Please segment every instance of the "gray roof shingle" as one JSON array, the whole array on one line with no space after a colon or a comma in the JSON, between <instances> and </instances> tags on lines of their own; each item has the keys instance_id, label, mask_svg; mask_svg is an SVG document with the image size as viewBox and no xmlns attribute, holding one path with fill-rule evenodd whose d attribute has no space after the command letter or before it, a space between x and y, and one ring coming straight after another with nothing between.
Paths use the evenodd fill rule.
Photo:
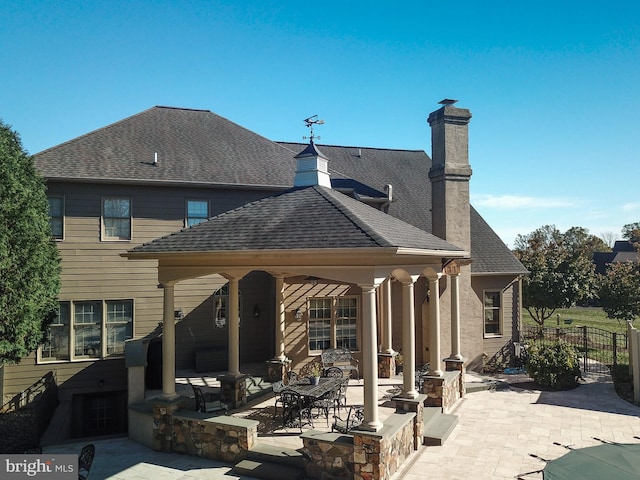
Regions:
<instances>
[{"instance_id":1,"label":"gray roof shingle","mask_svg":"<svg viewBox=\"0 0 640 480\"><path fill-rule=\"evenodd\" d=\"M462 251L458 247L402 221L341 193L321 186L314 186L299 189L295 189L248 204L212 218L207 221L134 248L132 253L161 253L217 251L340 248L375 248L398 247L446 251Z\"/></svg>"},{"instance_id":2,"label":"gray roof shingle","mask_svg":"<svg viewBox=\"0 0 640 480\"><path fill-rule=\"evenodd\" d=\"M34 155L34 162L40 173L46 178L106 179L119 180L171 182L189 182L215 184L263 185L288 187L293 184L296 163L289 151L281 146L207 110L195 110L166 107L154 107L147 110ZM157 165L153 164L155 153L159 156Z\"/></svg>"},{"instance_id":3,"label":"gray roof shingle","mask_svg":"<svg viewBox=\"0 0 640 480\"><path fill-rule=\"evenodd\" d=\"M293 185L296 163L294 157L306 148L308 144L271 141L209 111L166 107L155 107L34 155L34 162L40 174L49 179L69 179L111 181L152 182L261 186L284 189ZM393 185L393 201L389 207L389 214L426 232L431 232L431 185L428 178L431 160L424 151L322 145L318 147L328 159L332 182L339 188L353 189L358 194L379 198L387 185ZM476 273L524 272L524 268L475 210L471 208L472 271ZM266 226L273 230L274 223L279 225L283 232L290 232L286 217L275 217ZM288 208L273 214L291 215L295 210ZM157 165L153 164L155 152L159 155Z\"/></svg>"},{"instance_id":4,"label":"gray roof shingle","mask_svg":"<svg viewBox=\"0 0 640 480\"><path fill-rule=\"evenodd\" d=\"M385 185L390 184L393 188L393 201L389 208L390 214L423 230L431 233L431 186L428 175L431 165L431 158L422 150L395 150L359 147L320 145L319 147L329 160L328 166L333 185L338 185L341 179L353 178L364 184L379 190L384 190ZM472 207L470 212L471 220L471 255L473 260L471 267L472 273L503 273L524 274L528 272L476 210ZM278 142L294 152L306 147L300 143ZM365 190L357 192L366 195Z\"/></svg>"}]
</instances>

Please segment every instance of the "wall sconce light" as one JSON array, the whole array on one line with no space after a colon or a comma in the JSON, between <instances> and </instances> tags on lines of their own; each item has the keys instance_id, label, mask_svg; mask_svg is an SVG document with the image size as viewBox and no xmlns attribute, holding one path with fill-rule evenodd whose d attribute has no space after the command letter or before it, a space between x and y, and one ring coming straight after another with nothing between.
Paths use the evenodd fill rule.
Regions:
<instances>
[{"instance_id":1,"label":"wall sconce light","mask_svg":"<svg viewBox=\"0 0 640 480\"><path fill-rule=\"evenodd\" d=\"M295 318L297 321L301 321L303 316L303 314L300 308L298 307L295 311Z\"/></svg>"},{"instance_id":2,"label":"wall sconce light","mask_svg":"<svg viewBox=\"0 0 640 480\"><path fill-rule=\"evenodd\" d=\"M182 309L179 309L174 311L174 319L177 321L181 320L184 316Z\"/></svg>"},{"instance_id":3,"label":"wall sconce light","mask_svg":"<svg viewBox=\"0 0 640 480\"><path fill-rule=\"evenodd\" d=\"M253 312L253 316L256 318L259 318L260 314L259 304L255 304Z\"/></svg>"},{"instance_id":4,"label":"wall sconce light","mask_svg":"<svg viewBox=\"0 0 640 480\"><path fill-rule=\"evenodd\" d=\"M103 388L105 384L105 383L104 379L100 379L98 382L98 386L99 388Z\"/></svg>"},{"instance_id":5,"label":"wall sconce light","mask_svg":"<svg viewBox=\"0 0 640 480\"><path fill-rule=\"evenodd\" d=\"M308 276L304 279L313 286L316 286L318 283L319 278L314 276Z\"/></svg>"}]
</instances>

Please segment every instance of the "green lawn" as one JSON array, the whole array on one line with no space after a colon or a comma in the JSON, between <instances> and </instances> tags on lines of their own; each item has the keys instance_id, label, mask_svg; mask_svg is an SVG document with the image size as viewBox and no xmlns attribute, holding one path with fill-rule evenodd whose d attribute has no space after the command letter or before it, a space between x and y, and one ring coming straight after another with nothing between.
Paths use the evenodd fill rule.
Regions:
<instances>
[{"instance_id":1,"label":"green lawn","mask_svg":"<svg viewBox=\"0 0 640 480\"><path fill-rule=\"evenodd\" d=\"M601 328L613 332L626 333L626 322L608 318L601 308L597 307L577 307L569 309L557 309L552 316L545 321L545 327L555 327L558 321L556 316L560 314L560 327L571 326L588 326ZM523 322L525 326L537 326L536 322L532 319L528 311L523 308ZM573 321L569 325L564 321L570 319Z\"/></svg>"}]
</instances>

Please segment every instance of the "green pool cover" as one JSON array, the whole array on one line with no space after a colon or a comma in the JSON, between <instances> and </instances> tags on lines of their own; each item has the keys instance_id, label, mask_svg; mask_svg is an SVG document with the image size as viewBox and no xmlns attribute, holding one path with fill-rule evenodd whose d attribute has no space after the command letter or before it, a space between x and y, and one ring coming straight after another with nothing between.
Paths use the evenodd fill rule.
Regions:
<instances>
[{"instance_id":1,"label":"green pool cover","mask_svg":"<svg viewBox=\"0 0 640 480\"><path fill-rule=\"evenodd\" d=\"M609 443L605 444L573 450L559 458L548 462L543 471L543 480L571 480L582 479L613 480L640 479L640 444L624 444Z\"/></svg>"}]
</instances>

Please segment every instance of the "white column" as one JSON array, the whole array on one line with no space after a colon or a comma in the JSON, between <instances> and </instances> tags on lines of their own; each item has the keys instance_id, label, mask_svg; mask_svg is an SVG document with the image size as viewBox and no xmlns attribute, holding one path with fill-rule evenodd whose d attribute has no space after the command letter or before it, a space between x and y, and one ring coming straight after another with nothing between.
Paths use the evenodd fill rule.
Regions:
<instances>
[{"instance_id":1,"label":"white column","mask_svg":"<svg viewBox=\"0 0 640 480\"><path fill-rule=\"evenodd\" d=\"M381 293L383 300L382 304L384 309L382 315L383 336L382 353L390 354L393 353L392 342L393 335L392 332L392 307L391 284L391 279L387 279L380 287Z\"/></svg>"},{"instance_id":2,"label":"white column","mask_svg":"<svg viewBox=\"0 0 640 480\"><path fill-rule=\"evenodd\" d=\"M439 277L434 278L436 279L428 278L429 284L429 296L430 318L430 366L429 375L436 376L442 376L443 372L441 366L441 350L440 327L439 285Z\"/></svg>"},{"instance_id":3,"label":"white column","mask_svg":"<svg viewBox=\"0 0 640 480\"><path fill-rule=\"evenodd\" d=\"M174 283L165 283L163 286L163 320L162 343L162 397L166 399L174 399L178 396L175 389L175 333L174 290Z\"/></svg>"},{"instance_id":4,"label":"white column","mask_svg":"<svg viewBox=\"0 0 640 480\"><path fill-rule=\"evenodd\" d=\"M275 359L279 361L286 361L285 346L285 316L284 293L284 276L279 274L275 275L276 285L276 295L275 338L276 347L275 352L276 356Z\"/></svg>"},{"instance_id":5,"label":"white column","mask_svg":"<svg viewBox=\"0 0 640 480\"><path fill-rule=\"evenodd\" d=\"M415 323L414 300L414 287L413 282L402 282L403 301L402 348L404 360L403 363L403 391L402 396L406 398L415 398L419 395L415 387L415 360L416 356L415 349Z\"/></svg>"},{"instance_id":6,"label":"white column","mask_svg":"<svg viewBox=\"0 0 640 480\"><path fill-rule=\"evenodd\" d=\"M229 365L229 370L228 374L231 376L239 376L241 375L239 367L239 294L238 279L234 277L228 279L229 281L229 303L228 307L229 317L229 326L228 339L229 349L228 351L229 357L228 361Z\"/></svg>"},{"instance_id":7,"label":"white column","mask_svg":"<svg viewBox=\"0 0 640 480\"><path fill-rule=\"evenodd\" d=\"M451 354L450 359L457 360L462 360L462 356L460 350L460 306L459 283L460 273L450 275L451 283Z\"/></svg>"},{"instance_id":8,"label":"white column","mask_svg":"<svg viewBox=\"0 0 640 480\"><path fill-rule=\"evenodd\" d=\"M362 338L364 388L364 420L361 428L370 431L377 431L382 427L382 423L378 419L378 406L377 402L378 388L377 365L377 335L376 328L377 324L376 315L376 290L374 285L361 285L363 301L363 333Z\"/></svg>"}]
</instances>

